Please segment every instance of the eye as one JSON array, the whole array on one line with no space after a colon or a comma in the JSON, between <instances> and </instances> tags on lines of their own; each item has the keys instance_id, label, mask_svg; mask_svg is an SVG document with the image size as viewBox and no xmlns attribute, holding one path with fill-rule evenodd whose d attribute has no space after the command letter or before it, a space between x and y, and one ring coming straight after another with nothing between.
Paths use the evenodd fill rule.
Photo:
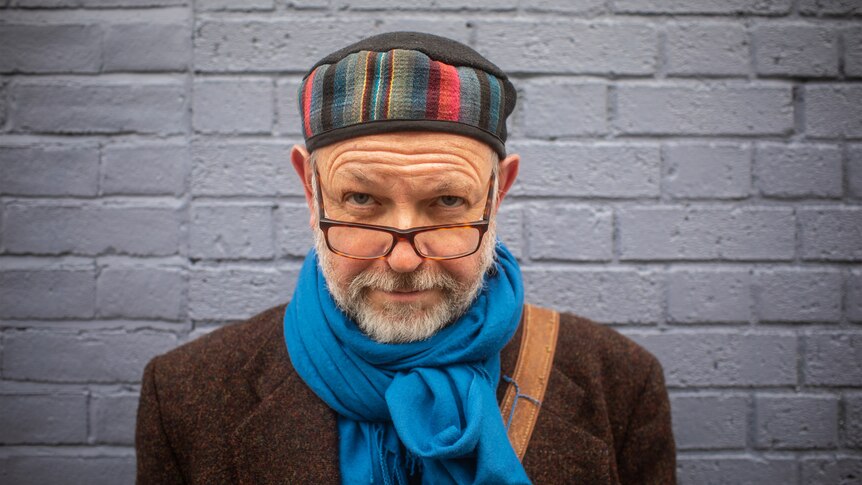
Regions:
<instances>
[{"instance_id":1,"label":"eye","mask_svg":"<svg viewBox=\"0 0 862 485\"><path fill-rule=\"evenodd\" d=\"M358 205L368 205L373 199L369 194L363 193L351 193L346 196L346 200L351 203Z\"/></svg>"},{"instance_id":2,"label":"eye","mask_svg":"<svg viewBox=\"0 0 862 485\"><path fill-rule=\"evenodd\" d=\"M448 196L443 196L439 198L440 204L445 207L450 208L458 207L464 204L464 199L460 197L454 196L450 196L446 195Z\"/></svg>"}]
</instances>

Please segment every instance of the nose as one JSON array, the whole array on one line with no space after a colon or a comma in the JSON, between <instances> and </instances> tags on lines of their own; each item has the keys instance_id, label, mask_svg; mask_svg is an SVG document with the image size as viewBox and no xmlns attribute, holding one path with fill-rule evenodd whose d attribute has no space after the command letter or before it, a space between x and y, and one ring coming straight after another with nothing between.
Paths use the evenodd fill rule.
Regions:
<instances>
[{"instance_id":1,"label":"nose","mask_svg":"<svg viewBox=\"0 0 862 485\"><path fill-rule=\"evenodd\" d=\"M408 241L404 239L399 239L386 260L392 270L401 273L406 273L414 271L422 262L423 258L419 256Z\"/></svg>"}]
</instances>

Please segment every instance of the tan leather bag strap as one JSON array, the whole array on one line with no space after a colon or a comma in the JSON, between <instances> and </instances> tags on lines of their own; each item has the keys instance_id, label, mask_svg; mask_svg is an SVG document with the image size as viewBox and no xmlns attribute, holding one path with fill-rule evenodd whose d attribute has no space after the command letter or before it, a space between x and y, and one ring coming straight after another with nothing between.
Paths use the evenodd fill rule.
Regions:
<instances>
[{"instance_id":1,"label":"tan leather bag strap","mask_svg":"<svg viewBox=\"0 0 862 485\"><path fill-rule=\"evenodd\" d=\"M520 349L514 374L501 404L501 412L504 423L508 425L508 437L518 458L522 460L534 428L547 386L553 362L559 329L559 313L548 309L526 304L523 311L523 327Z\"/></svg>"}]
</instances>

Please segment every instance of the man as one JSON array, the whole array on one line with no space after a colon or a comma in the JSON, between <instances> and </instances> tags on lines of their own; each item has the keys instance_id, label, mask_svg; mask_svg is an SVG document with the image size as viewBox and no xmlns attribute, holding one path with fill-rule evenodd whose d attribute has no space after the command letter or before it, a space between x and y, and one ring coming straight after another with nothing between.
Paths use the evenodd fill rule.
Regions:
<instances>
[{"instance_id":1,"label":"man","mask_svg":"<svg viewBox=\"0 0 862 485\"><path fill-rule=\"evenodd\" d=\"M293 146L290 159L304 186L316 243L303 265L291 303L272 308L240 324L230 325L153 360L145 369L137 424L138 482L147 483L674 483L675 458L668 400L660 366L650 354L616 332L573 315L561 315L555 355L550 344L541 355L554 355L547 379L516 370L534 346L525 337L523 290L518 263L495 236L495 214L518 174L519 156L505 153L506 119L515 105L516 92L504 72L470 48L449 39L403 31L371 37L328 56L311 68L299 92L306 146ZM511 385L514 408L530 409L532 437L512 442L515 410L503 417L499 403ZM537 396L522 393L515 375L546 383Z\"/></svg>"}]
</instances>

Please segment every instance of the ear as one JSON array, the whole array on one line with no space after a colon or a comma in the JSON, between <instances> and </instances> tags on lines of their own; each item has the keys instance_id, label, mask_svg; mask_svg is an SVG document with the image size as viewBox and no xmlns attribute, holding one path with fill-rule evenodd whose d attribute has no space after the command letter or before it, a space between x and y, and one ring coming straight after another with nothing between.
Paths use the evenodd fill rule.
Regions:
<instances>
[{"instance_id":1,"label":"ear","mask_svg":"<svg viewBox=\"0 0 862 485\"><path fill-rule=\"evenodd\" d=\"M520 156L517 154L510 154L503 160L499 162L499 166L498 203L495 209L499 209L500 205L516 179L519 171Z\"/></svg>"},{"instance_id":2,"label":"ear","mask_svg":"<svg viewBox=\"0 0 862 485\"><path fill-rule=\"evenodd\" d=\"M312 176L310 163L309 161L310 155L304 145L294 144L290 152L291 163L303 186L305 196L310 215L309 225L314 225L315 215L313 212Z\"/></svg>"}]
</instances>

